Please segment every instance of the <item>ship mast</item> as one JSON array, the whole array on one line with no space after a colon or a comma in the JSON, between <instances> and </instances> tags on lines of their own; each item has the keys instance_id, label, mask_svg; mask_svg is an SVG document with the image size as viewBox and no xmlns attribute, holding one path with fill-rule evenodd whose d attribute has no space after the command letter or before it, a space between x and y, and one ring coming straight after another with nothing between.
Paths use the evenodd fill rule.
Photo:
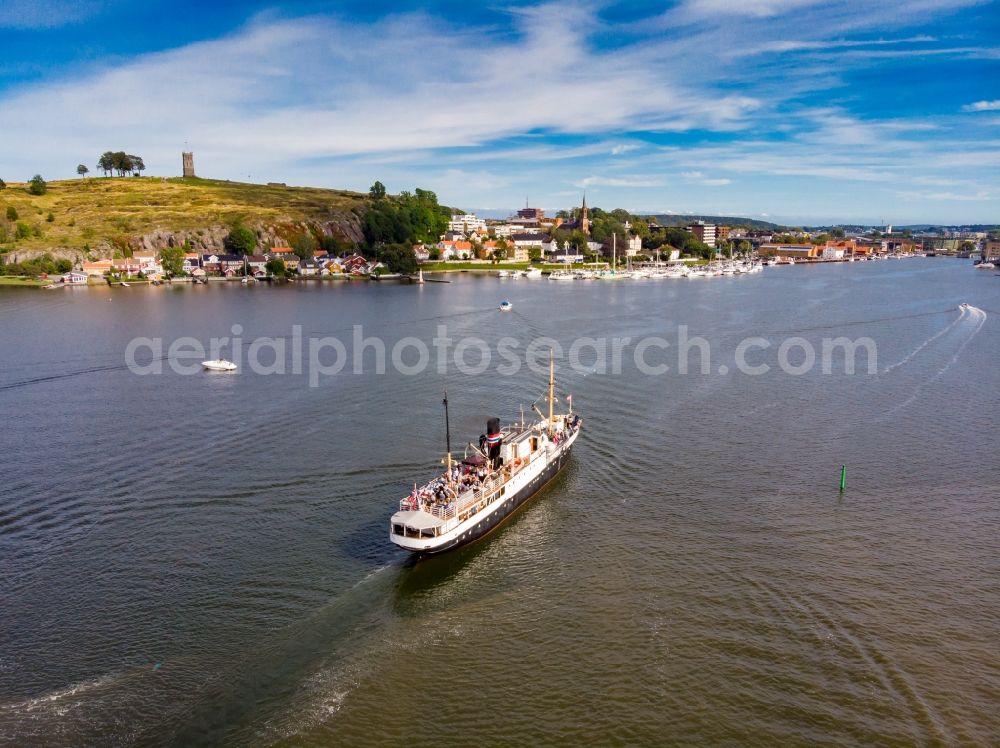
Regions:
<instances>
[{"instance_id":1,"label":"ship mast","mask_svg":"<svg viewBox=\"0 0 1000 748\"><path fill-rule=\"evenodd\" d=\"M447 394L445 390L443 402L445 412L446 434L446 444L447 454L446 458L447 478L450 484L451 478L451 468L450 429Z\"/></svg>"},{"instance_id":2,"label":"ship mast","mask_svg":"<svg viewBox=\"0 0 1000 748\"><path fill-rule=\"evenodd\" d=\"M549 431L550 435L552 434L554 429L553 425L554 413L554 355L552 350L550 348L550 375L548 389L549 414L548 419Z\"/></svg>"}]
</instances>

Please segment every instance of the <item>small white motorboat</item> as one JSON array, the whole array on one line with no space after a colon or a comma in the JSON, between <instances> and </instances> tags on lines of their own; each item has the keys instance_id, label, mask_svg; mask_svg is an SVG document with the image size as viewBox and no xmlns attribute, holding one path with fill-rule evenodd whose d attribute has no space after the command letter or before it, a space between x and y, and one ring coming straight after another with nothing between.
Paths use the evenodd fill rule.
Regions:
<instances>
[{"instance_id":1,"label":"small white motorboat","mask_svg":"<svg viewBox=\"0 0 1000 748\"><path fill-rule=\"evenodd\" d=\"M227 360L217 359L219 360L211 360L203 361L202 365L206 370L215 371L234 371L238 368L236 364Z\"/></svg>"},{"instance_id":2,"label":"small white motorboat","mask_svg":"<svg viewBox=\"0 0 1000 748\"><path fill-rule=\"evenodd\" d=\"M118 284L122 287L128 288L129 287L130 287L128 283L123 281Z\"/></svg>"},{"instance_id":3,"label":"small white motorboat","mask_svg":"<svg viewBox=\"0 0 1000 748\"><path fill-rule=\"evenodd\" d=\"M504 312L511 311L513 307L512 303L508 300L503 300L499 306L499 310Z\"/></svg>"}]
</instances>

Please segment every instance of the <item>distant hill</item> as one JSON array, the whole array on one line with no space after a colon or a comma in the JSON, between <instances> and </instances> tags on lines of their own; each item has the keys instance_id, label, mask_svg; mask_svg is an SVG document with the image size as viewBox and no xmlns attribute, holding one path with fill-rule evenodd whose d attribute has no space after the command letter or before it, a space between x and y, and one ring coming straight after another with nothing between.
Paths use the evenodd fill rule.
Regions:
<instances>
[{"instance_id":1,"label":"distant hill","mask_svg":"<svg viewBox=\"0 0 1000 748\"><path fill-rule=\"evenodd\" d=\"M744 226L751 229L768 230L779 230L783 228L781 225L765 221L743 217L725 216L716 216L685 214L657 214L641 216L647 219L655 219L660 225L668 227L685 226L697 221L719 225L730 226Z\"/></svg>"},{"instance_id":2,"label":"distant hill","mask_svg":"<svg viewBox=\"0 0 1000 748\"><path fill-rule=\"evenodd\" d=\"M72 256L108 256L117 249L155 249L188 241L194 250L219 251L233 221L240 220L256 231L260 245L267 246L308 230L354 243L363 240L360 218L370 204L369 195L340 190L242 183L195 178L124 177L118 178L93 178L50 182L45 196L28 195L23 184L10 184L0 192L0 252L22 255L45 250ZM14 240L18 221L31 227L31 235ZM6 209L13 208L18 214L17 222L6 221Z\"/></svg>"}]
</instances>

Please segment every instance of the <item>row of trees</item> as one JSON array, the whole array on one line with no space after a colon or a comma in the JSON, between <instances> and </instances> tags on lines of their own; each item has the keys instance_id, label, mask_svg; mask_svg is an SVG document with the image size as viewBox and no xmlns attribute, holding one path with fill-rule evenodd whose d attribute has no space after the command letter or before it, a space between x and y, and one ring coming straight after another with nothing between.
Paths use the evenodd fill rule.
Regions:
<instances>
[{"instance_id":1,"label":"row of trees","mask_svg":"<svg viewBox=\"0 0 1000 748\"><path fill-rule=\"evenodd\" d=\"M67 259L55 259L51 254L47 253L38 257L18 263L4 264L2 257L0 255L0 275L37 276L45 273L50 274L65 273L72 269L72 262Z\"/></svg>"},{"instance_id":2,"label":"row of trees","mask_svg":"<svg viewBox=\"0 0 1000 748\"><path fill-rule=\"evenodd\" d=\"M97 163L97 168L103 171L105 175L114 174L118 176L125 176L129 173L133 176L139 176L146 168L142 158L138 156L119 151L115 152L107 151L101 155ZM89 170L85 165L81 164L76 168L79 175L84 176Z\"/></svg>"}]
</instances>

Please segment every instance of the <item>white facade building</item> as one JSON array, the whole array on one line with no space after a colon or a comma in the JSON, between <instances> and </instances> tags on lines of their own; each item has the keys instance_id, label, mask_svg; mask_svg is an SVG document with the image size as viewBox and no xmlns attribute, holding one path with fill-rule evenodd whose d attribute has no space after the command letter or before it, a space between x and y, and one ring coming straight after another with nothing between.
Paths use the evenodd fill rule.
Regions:
<instances>
[{"instance_id":1,"label":"white facade building","mask_svg":"<svg viewBox=\"0 0 1000 748\"><path fill-rule=\"evenodd\" d=\"M467 235L480 230L486 232L486 220L478 217L473 214L454 214L448 224L448 231L460 233Z\"/></svg>"}]
</instances>

